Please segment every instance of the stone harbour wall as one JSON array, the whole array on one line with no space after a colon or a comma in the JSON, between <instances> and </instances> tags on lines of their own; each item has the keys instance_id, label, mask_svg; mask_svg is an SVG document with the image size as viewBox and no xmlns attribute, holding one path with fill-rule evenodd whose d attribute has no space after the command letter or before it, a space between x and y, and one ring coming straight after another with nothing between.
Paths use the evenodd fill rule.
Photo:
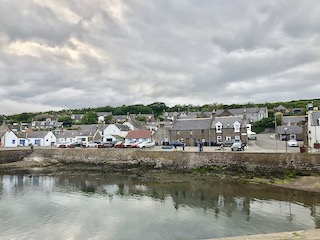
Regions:
<instances>
[{"instance_id":1,"label":"stone harbour wall","mask_svg":"<svg viewBox=\"0 0 320 240\"><path fill-rule=\"evenodd\" d=\"M228 170L238 172L259 173L265 175L277 173L283 173L287 171L295 171L296 173L305 174L320 173L320 155L302 153L257 153L235 152L180 152L169 151L171 152L145 150L127 149L36 149L32 150L20 150L0 151L0 163L5 163L22 160L27 161L33 160L38 162L42 161L63 163L68 164L87 164L103 166L110 169L126 169L137 168L160 169L177 171L199 169L203 168L205 169Z\"/></svg>"}]
</instances>

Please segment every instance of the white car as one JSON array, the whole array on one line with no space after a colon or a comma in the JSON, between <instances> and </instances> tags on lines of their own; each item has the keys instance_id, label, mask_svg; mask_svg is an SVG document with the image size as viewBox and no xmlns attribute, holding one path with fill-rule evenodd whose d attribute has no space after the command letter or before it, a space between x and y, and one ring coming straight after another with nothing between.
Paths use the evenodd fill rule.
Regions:
<instances>
[{"instance_id":1,"label":"white car","mask_svg":"<svg viewBox=\"0 0 320 240\"><path fill-rule=\"evenodd\" d=\"M85 144L85 147L88 148L94 148L98 146L98 144L94 142L89 142Z\"/></svg>"},{"instance_id":2,"label":"white car","mask_svg":"<svg viewBox=\"0 0 320 240\"><path fill-rule=\"evenodd\" d=\"M287 144L288 144L289 147L298 147L298 143L297 140L293 139L292 139L290 140L289 140Z\"/></svg>"},{"instance_id":3,"label":"white car","mask_svg":"<svg viewBox=\"0 0 320 240\"><path fill-rule=\"evenodd\" d=\"M145 141L147 142L142 142L138 144L138 148L150 148L155 146L155 143L151 141Z\"/></svg>"}]
</instances>

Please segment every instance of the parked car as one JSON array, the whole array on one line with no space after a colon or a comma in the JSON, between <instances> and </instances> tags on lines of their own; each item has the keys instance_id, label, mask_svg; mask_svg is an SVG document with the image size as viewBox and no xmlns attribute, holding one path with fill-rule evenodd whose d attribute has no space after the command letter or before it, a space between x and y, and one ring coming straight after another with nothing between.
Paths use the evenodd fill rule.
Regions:
<instances>
[{"instance_id":1,"label":"parked car","mask_svg":"<svg viewBox=\"0 0 320 240\"><path fill-rule=\"evenodd\" d=\"M171 142L171 145L174 146L183 146L184 144L184 143L178 140L175 140Z\"/></svg>"},{"instance_id":2,"label":"parked car","mask_svg":"<svg viewBox=\"0 0 320 240\"><path fill-rule=\"evenodd\" d=\"M231 150L234 151L243 151L244 149L244 144L243 144L240 142L234 142L231 147Z\"/></svg>"},{"instance_id":3,"label":"parked car","mask_svg":"<svg viewBox=\"0 0 320 240\"><path fill-rule=\"evenodd\" d=\"M89 142L85 144L85 147L88 148L94 148L98 146L98 144L94 142Z\"/></svg>"},{"instance_id":4,"label":"parked car","mask_svg":"<svg viewBox=\"0 0 320 240\"><path fill-rule=\"evenodd\" d=\"M124 142L122 141L118 141L120 142L115 143L114 147L117 148L124 148Z\"/></svg>"},{"instance_id":5,"label":"parked car","mask_svg":"<svg viewBox=\"0 0 320 240\"><path fill-rule=\"evenodd\" d=\"M235 141L230 139L225 141L221 144L225 147L231 147L234 142Z\"/></svg>"},{"instance_id":6,"label":"parked car","mask_svg":"<svg viewBox=\"0 0 320 240\"><path fill-rule=\"evenodd\" d=\"M69 142L63 142L65 143L60 143L56 144L56 147L60 148L64 148L71 147L69 146L73 143Z\"/></svg>"},{"instance_id":7,"label":"parked car","mask_svg":"<svg viewBox=\"0 0 320 240\"><path fill-rule=\"evenodd\" d=\"M124 147L129 148L133 147L132 146L132 144L137 143L134 141L128 141L130 142L125 142L124 145Z\"/></svg>"},{"instance_id":8,"label":"parked car","mask_svg":"<svg viewBox=\"0 0 320 240\"><path fill-rule=\"evenodd\" d=\"M114 147L114 143L110 142L105 142L98 144L98 146L96 147L101 148L110 148Z\"/></svg>"},{"instance_id":9,"label":"parked car","mask_svg":"<svg viewBox=\"0 0 320 240\"><path fill-rule=\"evenodd\" d=\"M298 147L298 145L299 145L297 140L293 139L292 139L288 141L287 144L289 147Z\"/></svg>"},{"instance_id":10,"label":"parked car","mask_svg":"<svg viewBox=\"0 0 320 240\"><path fill-rule=\"evenodd\" d=\"M132 144L131 143L131 148L138 148L138 145L142 142L136 142Z\"/></svg>"},{"instance_id":11,"label":"parked car","mask_svg":"<svg viewBox=\"0 0 320 240\"><path fill-rule=\"evenodd\" d=\"M138 144L138 148L150 148L155 146L155 143L151 141L144 141L146 142L142 142Z\"/></svg>"},{"instance_id":12,"label":"parked car","mask_svg":"<svg viewBox=\"0 0 320 240\"><path fill-rule=\"evenodd\" d=\"M71 144L75 145L73 146L76 147L84 147L84 144L81 142L75 142Z\"/></svg>"}]
</instances>

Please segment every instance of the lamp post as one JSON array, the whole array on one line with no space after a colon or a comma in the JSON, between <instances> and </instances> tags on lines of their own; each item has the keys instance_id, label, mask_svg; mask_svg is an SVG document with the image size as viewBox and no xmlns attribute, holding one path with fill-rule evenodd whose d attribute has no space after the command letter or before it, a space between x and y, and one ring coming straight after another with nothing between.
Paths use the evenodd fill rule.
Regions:
<instances>
[{"instance_id":1,"label":"lamp post","mask_svg":"<svg viewBox=\"0 0 320 240\"><path fill-rule=\"evenodd\" d=\"M277 129L277 124L276 111L274 107L274 116L275 130L274 139L275 137L276 150L278 152L277 135L277 132L278 134Z\"/></svg>"},{"instance_id":2,"label":"lamp post","mask_svg":"<svg viewBox=\"0 0 320 240\"><path fill-rule=\"evenodd\" d=\"M284 128L285 138L285 148L287 154L287 127Z\"/></svg>"}]
</instances>

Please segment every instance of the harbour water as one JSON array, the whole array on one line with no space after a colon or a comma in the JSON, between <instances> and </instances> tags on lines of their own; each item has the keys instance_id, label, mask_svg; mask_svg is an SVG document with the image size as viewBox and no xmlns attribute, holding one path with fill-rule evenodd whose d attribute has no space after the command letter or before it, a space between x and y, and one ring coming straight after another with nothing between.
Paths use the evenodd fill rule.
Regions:
<instances>
[{"instance_id":1,"label":"harbour water","mask_svg":"<svg viewBox=\"0 0 320 240\"><path fill-rule=\"evenodd\" d=\"M146 239L202 239L298 230L320 228L320 194L261 185L238 184L232 183L227 184L201 180L184 182L142 181L135 177L119 174L71 174L54 176L38 175L0 175L0 239Z\"/></svg>"}]
</instances>

